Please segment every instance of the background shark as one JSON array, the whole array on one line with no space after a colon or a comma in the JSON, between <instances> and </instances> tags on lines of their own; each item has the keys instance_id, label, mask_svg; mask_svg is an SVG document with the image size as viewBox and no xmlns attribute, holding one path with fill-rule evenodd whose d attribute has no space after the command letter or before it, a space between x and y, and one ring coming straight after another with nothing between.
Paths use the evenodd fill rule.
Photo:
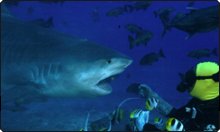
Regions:
<instances>
[{"instance_id":1,"label":"background shark","mask_svg":"<svg viewBox=\"0 0 220 132\"><path fill-rule=\"evenodd\" d=\"M8 100L13 98L19 98L18 94L24 99L27 97L34 97L30 93L53 97L92 97L110 94L112 90L111 86L107 82L109 78L124 71L127 66L133 61L124 55L110 49L89 41L70 36L48 29L40 27L36 25L20 21L12 16L5 14L7 12L3 10L1 16L1 41L2 39L1 65L2 75L1 73L2 92L3 100Z\"/></svg>"},{"instance_id":2,"label":"background shark","mask_svg":"<svg viewBox=\"0 0 220 132\"><path fill-rule=\"evenodd\" d=\"M171 30L173 27L180 30L185 32L189 34L188 35L186 38L187 39L193 36L194 34L204 32L209 32L217 28L219 24L219 6L217 5L218 6L214 5L216 6L212 6L204 8L199 9L193 8L189 8L190 11L191 9L190 13L182 14L184 13L177 13L174 18L171 19L168 17L170 13L165 13L166 11L165 9L162 14L162 11L161 14L160 18L163 23L164 27L164 31L162 34L162 36L164 36L166 32L166 30ZM167 12L171 12L173 10L171 10Z\"/></svg>"}]
</instances>

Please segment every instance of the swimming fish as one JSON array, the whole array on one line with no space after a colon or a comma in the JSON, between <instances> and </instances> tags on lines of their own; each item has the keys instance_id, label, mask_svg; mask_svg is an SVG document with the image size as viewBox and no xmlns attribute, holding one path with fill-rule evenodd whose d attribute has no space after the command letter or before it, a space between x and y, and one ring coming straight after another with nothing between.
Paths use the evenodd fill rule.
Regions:
<instances>
[{"instance_id":1,"label":"swimming fish","mask_svg":"<svg viewBox=\"0 0 220 132\"><path fill-rule=\"evenodd\" d=\"M191 51L186 55L189 57L198 59L206 57L210 57L211 55L218 56L217 52L217 48L212 49L214 50L206 49L200 49Z\"/></svg>"},{"instance_id":2,"label":"swimming fish","mask_svg":"<svg viewBox=\"0 0 220 132\"><path fill-rule=\"evenodd\" d=\"M217 4L216 6L212 6L204 8L198 9L194 9L189 13L184 14L182 13L178 13L171 21L166 23L164 32L166 32L166 30L169 30L174 27L175 28L185 32L189 34L188 35L186 38L187 39L193 36L194 34L202 32L208 32L218 28L219 20L219 8Z\"/></svg>"},{"instance_id":3,"label":"swimming fish","mask_svg":"<svg viewBox=\"0 0 220 132\"><path fill-rule=\"evenodd\" d=\"M129 34L128 38L130 45L129 44L130 49L134 48L134 46L140 46L138 45L142 44L146 46L147 46L148 42L153 38L153 33L151 31L143 30L141 33L136 35L136 38L135 38L130 35Z\"/></svg>"},{"instance_id":4,"label":"swimming fish","mask_svg":"<svg viewBox=\"0 0 220 132\"><path fill-rule=\"evenodd\" d=\"M158 52L160 53L157 53L153 52L149 53L142 57L139 63L141 64L139 65L151 65L156 62L160 60L159 59L163 57L164 59L165 56L162 50L162 49Z\"/></svg>"},{"instance_id":5,"label":"swimming fish","mask_svg":"<svg viewBox=\"0 0 220 132\"><path fill-rule=\"evenodd\" d=\"M117 17L126 13L131 13L135 11L144 10L148 9L148 7L152 4L148 1L143 1L145 2L136 2L133 4L127 4L123 6L112 8L114 9L109 10L106 14L106 16L113 17Z\"/></svg>"},{"instance_id":6,"label":"swimming fish","mask_svg":"<svg viewBox=\"0 0 220 132\"><path fill-rule=\"evenodd\" d=\"M30 21L30 23L32 23L40 26L46 28L53 28L54 26L53 17L49 17L47 20L45 20L41 18Z\"/></svg>"},{"instance_id":7,"label":"swimming fish","mask_svg":"<svg viewBox=\"0 0 220 132\"><path fill-rule=\"evenodd\" d=\"M153 33L152 32L142 28L142 27L139 26L135 24L128 24L124 27L131 33L135 35L128 35L128 40L130 44L129 43L129 48L132 49L135 47L133 46L139 46L140 44L144 44L146 46L151 39L152 39L153 35Z\"/></svg>"},{"instance_id":8,"label":"swimming fish","mask_svg":"<svg viewBox=\"0 0 220 132\"><path fill-rule=\"evenodd\" d=\"M174 10L174 8L161 8L161 9L154 11L155 18L156 17L160 16L159 17L161 22L162 22L164 29L161 35L163 37L165 34L167 29L168 31L170 28L168 26L171 18L170 17L171 14Z\"/></svg>"},{"instance_id":9,"label":"swimming fish","mask_svg":"<svg viewBox=\"0 0 220 132\"><path fill-rule=\"evenodd\" d=\"M133 34L137 34L135 35L137 36L143 32L143 28L142 28L139 26L135 24L127 24L126 26L125 24L125 28L130 32Z\"/></svg>"},{"instance_id":10,"label":"swimming fish","mask_svg":"<svg viewBox=\"0 0 220 132\"><path fill-rule=\"evenodd\" d=\"M124 14L124 8L122 7L117 7L115 8L114 8L110 10L106 13L106 16L112 16L117 17L123 14Z\"/></svg>"}]
</instances>

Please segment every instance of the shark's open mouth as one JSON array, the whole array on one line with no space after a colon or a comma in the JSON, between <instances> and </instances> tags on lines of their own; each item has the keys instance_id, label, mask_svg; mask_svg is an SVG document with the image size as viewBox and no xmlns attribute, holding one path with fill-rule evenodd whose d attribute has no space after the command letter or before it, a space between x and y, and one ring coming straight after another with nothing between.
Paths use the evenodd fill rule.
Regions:
<instances>
[{"instance_id":1,"label":"shark's open mouth","mask_svg":"<svg viewBox=\"0 0 220 132\"><path fill-rule=\"evenodd\" d=\"M112 88L110 84L111 81L114 80L115 76L110 76L108 77L103 79L98 82L97 85L100 89L106 92L111 92L112 90Z\"/></svg>"},{"instance_id":2,"label":"shark's open mouth","mask_svg":"<svg viewBox=\"0 0 220 132\"><path fill-rule=\"evenodd\" d=\"M132 62L132 60L128 59L118 58L120 59L116 58L114 59L115 58L111 59L113 64L114 63L116 63L111 66L112 67L108 67L101 73L98 74L101 75L99 79L96 83L95 85L95 89L97 93L97 94L104 95L110 94L112 91L112 86L111 88L110 83L113 79L114 81L115 76L116 76L123 72L127 66L131 64Z\"/></svg>"}]
</instances>

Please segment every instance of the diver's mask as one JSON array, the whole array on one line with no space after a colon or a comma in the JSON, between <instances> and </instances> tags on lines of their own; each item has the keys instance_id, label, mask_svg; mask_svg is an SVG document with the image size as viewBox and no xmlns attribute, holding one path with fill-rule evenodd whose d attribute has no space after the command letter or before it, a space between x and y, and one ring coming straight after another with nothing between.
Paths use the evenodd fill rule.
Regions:
<instances>
[{"instance_id":1,"label":"diver's mask","mask_svg":"<svg viewBox=\"0 0 220 132\"><path fill-rule=\"evenodd\" d=\"M193 88L197 80L201 80L210 79L214 80L215 82L219 82L219 70L218 72L213 74L210 76L196 76L196 72L195 68L192 68L188 71L181 77L182 81L178 84L177 89L180 92L185 92L186 90L191 91Z\"/></svg>"}]
</instances>

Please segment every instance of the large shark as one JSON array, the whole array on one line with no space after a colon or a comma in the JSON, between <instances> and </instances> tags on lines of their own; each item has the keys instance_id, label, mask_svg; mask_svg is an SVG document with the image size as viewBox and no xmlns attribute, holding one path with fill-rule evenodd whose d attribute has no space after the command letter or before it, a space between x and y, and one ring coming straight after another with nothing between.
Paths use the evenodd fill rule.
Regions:
<instances>
[{"instance_id":1,"label":"large shark","mask_svg":"<svg viewBox=\"0 0 220 132\"><path fill-rule=\"evenodd\" d=\"M122 54L111 49L87 40L71 36L55 31L55 30L43 28L33 24L19 20L12 16L6 11L2 11L1 18L1 46L2 50L1 55L1 66L2 74L1 72L2 94L7 93L13 94L8 91L14 91L13 95L27 91L32 91L32 93L40 94L45 96L54 97L93 97L106 95L111 93L112 89L108 81L111 77L124 71L132 62L130 58ZM22 94L20 95L27 96Z\"/></svg>"}]
</instances>

